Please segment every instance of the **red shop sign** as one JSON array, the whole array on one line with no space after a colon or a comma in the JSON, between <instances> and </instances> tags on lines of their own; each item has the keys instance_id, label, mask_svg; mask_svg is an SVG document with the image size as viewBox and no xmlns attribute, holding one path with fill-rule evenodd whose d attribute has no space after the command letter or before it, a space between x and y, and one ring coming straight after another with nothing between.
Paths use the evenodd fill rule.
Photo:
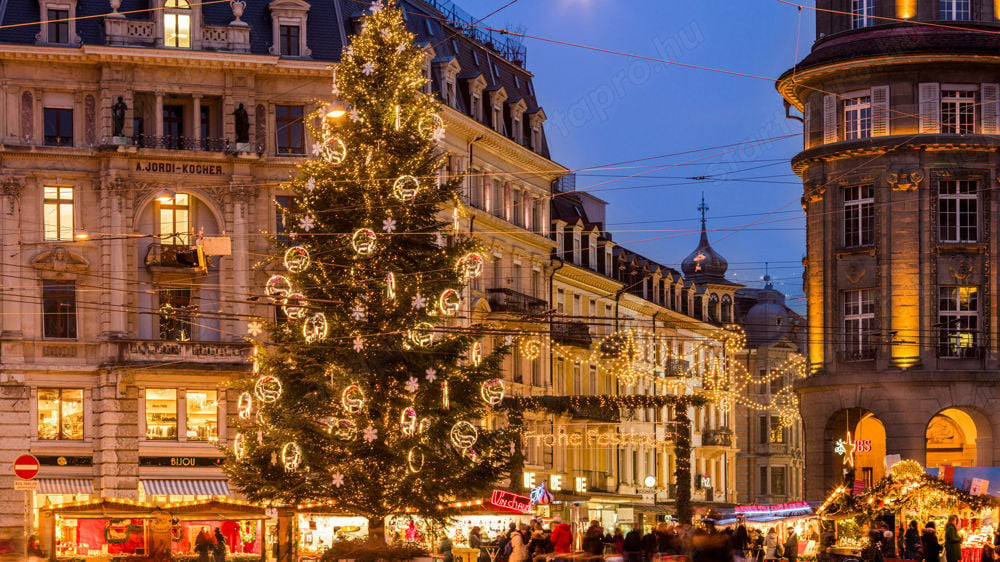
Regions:
<instances>
[{"instance_id":1,"label":"red shop sign","mask_svg":"<svg viewBox=\"0 0 1000 562\"><path fill-rule=\"evenodd\" d=\"M493 506L523 514L530 514L532 506L531 501L529 497L515 494L507 491L494 489L489 503Z\"/></svg>"}]
</instances>

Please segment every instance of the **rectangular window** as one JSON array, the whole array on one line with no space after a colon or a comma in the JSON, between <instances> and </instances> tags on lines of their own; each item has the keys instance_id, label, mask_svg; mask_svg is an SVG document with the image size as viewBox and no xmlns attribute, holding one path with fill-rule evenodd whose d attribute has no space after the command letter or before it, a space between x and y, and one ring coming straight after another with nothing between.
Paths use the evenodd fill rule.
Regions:
<instances>
[{"instance_id":1,"label":"rectangular window","mask_svg":"<svg viewBox=\"0 0 1000 562\"><path fill-rule=\"evenodd\" d=\"M599 395L598 380L598 374L596 366L589 366L589 395Z\"/></svg>"},{"instance_id":2,"label":"rectangular window","mask_svg":"<svg viewBox=\"0 0 1000 562\"><path fill-rule=\"evenodd\" d=\"M971 0L939 0L939 16L941 20L956 21L966 21L970 20L971 8Z\"/></svg>"},{"instance_id":3,"label":"rectangular window","mask_svg":"<svg viewBox=\"0 0 1000 562\"><path fill-rule=\"evenodd\" d=\"M84 434L83 389L51 389L39 388L37 395L38 421L38 438L45 440L83 440Z\"/></svg>"},{"instance_id":4,"label":"rectangular window","mask_svg":"<svg viewBox=\"0 0 1000 562\"><path fill-rule=\"evenodd\" d=\"M44 280L42 288L43 312L43 338L54 338L73 339L77 337L76 322L76 311L75 284L71 281L67 282L61 281Z\"/></svg>"},{"instance_id":5,"label":"rectangular window","mask_svg":"<svg viewBox=\"0 0 1000 562\"><path fill-rule=\"evenodd\" d=\"M768 425L769 417L766 415L760 415L758 419L759 436L758 443L762 444L766 444L770 441Z\"/></svg>"},{"instance_id":6,"label":"rectangular window","mask_svg":"<svg viewBox=\"0 0 1000 562\"><path fill-rule=\"evenodd\" d=\"M57 10L51 9L47 11L47 39L50 44L70 44L69 33L69 10Z\"/></svg>"},{"instance_id":7,"label":"rectangular window","mask_svg":"<svg viewBox=\"0 0 1000 562\"><path fill-rule=\"evenodd\" d=\"M852 25L852 29L859 29L870 26L874 24L874 6L875 0L851 0Z\"/></svg>"},{"instance_id":8,"label":"rectangular window","mask_svg":"<svg viewBox=\"0 0 1000 562\"><path fill-rule=\"evenodd\" d=\"M938 202L938 217L939 241L945 243L978 243L978 182L974 180L950 180L940 182Z\"/></svg>"},{"instance_id":9,"label":"rectangular window","mask_svg":"<svg viewBox=\"0 0 1000 562\"><path fill-rule=\"evenodd\" d=\"M46 146L73 146L73 110L62 108L44 108L44 142Z\"/></svg>"},{"instance_id":10,"label":"rectangular window","mask_svg":"<svg viewBox=\"0 0 1000 562\"><path fill-rule=\"evenodd\" d=\"M303 106L276 105L275 109L276 139L277 153L284 155L305 155L304 145Z\"/></svg>"},{"instance_id":11,"label":"rectangular window","mask_svg":"<svg viewBox=\"0 0 1000 562\"><path fill-rule=\"evenodd\" d=\"M573 386L572 393L578 395L584 395L582 384L582 370L580 364L574 364L573 369Z\"/></svg>"},{"instance_id":12,"label":"rectangular window","mask_svg":"<svg viewBox=\"0 0 1000 562\"><path fill-rule=\"evenodd\" d=\"M492 179L492 187L490 195L490 210L492 215L498 217L503 217L503 207L504 203L503 198L503 192L500 180L498 179Z\"/></svg>"},{"instance_id":13,"label":"rectangular window","mask_svg":"<svg viewBox=\"0 0 1000 562\"><path fill-rule=\"evenodd\" d=\"M843 323L844 333L844 350L846 360L855 360L872 359L875 355L875 341L874 326L875 310L874 293L873 289L843 291L844 309Z\"/></svg>"},{"instance_id":14,"label":"rectangular window","mask_svg":"<svg viewBox=\"0 0 1000 562\"><path fill-rule=\"evenodd\" d=\"M779 444L785 443L786 439L785 430L781 425L778 416L770 416L770 428L769 439L770 443Z\"/></svg>"},{"instance_id":15,"label":"rectangular window","mask_svg":"<svg viewBox=\"0 0 1000 562\"><path fill-rule=\"evenodd\" d=\"M762 495L768 495L768 470L767 466L759 466L759 493Z\"/></svg>"},{"instance_id":16,"label":"rectangular window","mask_svg":"<svg viewBox=\"0 0 1000 562\"><path fill-rule=\"evenodd\" d=\"M295 25L281 25L279 30L280 50L280 54L283 56L296 57L300 56L300 27Z\"/></svg>"},{"instance_id":17,"label":"rectangular window","mask_svg":"<svg viewBox=\"0 0 1000 562\"><path fill-rule=\"evenodd\" d=\"M785 467L771 467L771 493L780 496L785 495Z\"/></svg>"},{"instance_id":18,"label":"rectangular window","mask_svg":"<svg viewBox=\"0 0 1000 562\"><path fill-rule=\"evenodd\" d=\"M186 436L188 441L205 441L216 442L218 438L218 403L216 390L188 390L185 397L186 407Z\"/></svg>"},{"instance_id":19,"label":"rectangular window","mask_svg":"<svg viewBox=\"0 0 1000 562\"><path fill-rule=\"evenodd\" d=\"M941 99L940 129L942 133L969 134L974 133L975 111L975 92L963 90L941 90Z\"/></svg>"},{"instance_id":20,"label":"rectangular window","mask_svg":"<svg viewBox=\"0 0 1000 562\"><path fill-rule=\"evenodd\" d=\"M44 198L43 205L44 239L48 241L72 241L74 234L74 191L72 187L53 187L47 186L43 188Z\"/></svg>"},{"instance_id":21,"label":"rectangular window","mask_svg":"<svg viewBox=\"0 0 1000 562\"><path fill-rule=\"evenodd\" d=\"M190 341L192 337L192 316L194 308L191 304L191 289L168 289L159 291L159 336L162 341Z\"/></svg>"},{"instance_id":22,"label":"rectangular window","mask_svg":"<svg viewBox=\"0 0 1000 562\"><path fill-rule=\"evenodd\" d=\"M845 140L856 140L869 138L871 135L871 118L872 112L871 97L868 96L844 99L844 136Z\"/></svg>"},{"instance_id":23,"label":"rectangular window","mask_svg":"<svg viewBox=\"0 0 1000 562\"><path fill-rule=\"evenodd\" d=\"M855 186L845 187L843 191L844 195L844 246L850 248L874 245L874 226L875 222L874 203L874 187L870 185Z\"/></svg>"},{"instance_id":24,"label":"rectangular window","mask_svg":"<svg viewBox=\"0 0 1000 562\"><path fill-rule=\"evenodd\" d=\"M165 202L157 201L158 225L158 233L161 244L187 246L190 242L190 203L188 194L176 193L172 200Z\"/></svg>"},{"instance_id":25,"label":"rectangular window","mask_svg":"<svg viewBox=\"0 0 1000 562\"><path fill-rule=\"evenodd\" d=\"M940 328L939 355L943 357L950 357L967 358L976 357L978 336L978 287L966 286L954 286L950 287L939 287L939 323Z\"/></svg>"},{"instance_id":26,"label":"rectangular window","mask_svg":"<svg viewBox=\"0 0 1000 562\"><path fill-rule=\"evenodd\" d=\"M186 13L166 12L164 15L164 44L167 47L182 48L191 48L191 16Z\"/></svg>"},{"instance_id":27,"label":"rectangular window","mask_svg":"<svg viewBox=\"0 0 1000 562\"><path fill-rule=\"evenodd\" d=\"M146 440L176 440L178 419L177 393L177 389L145 389L145 398Z\"/></svg>"}]
</instances>

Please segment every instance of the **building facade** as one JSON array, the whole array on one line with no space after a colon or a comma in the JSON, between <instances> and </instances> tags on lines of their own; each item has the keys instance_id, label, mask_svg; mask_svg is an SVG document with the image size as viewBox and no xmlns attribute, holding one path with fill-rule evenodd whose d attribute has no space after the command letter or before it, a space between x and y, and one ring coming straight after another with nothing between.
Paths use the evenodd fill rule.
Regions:
<instances>
[{"instance_id":1,"label":"building facade","mask_svg":"<svg viewBox=\"0 0 1000 562\"><path fill-rule=\"evenodd\" d=\"M852 2L828 0L817 2L816 41L810 54L778 80L778 89L788 104L802 111L804 147L791 163L804 184L803 206L807 216L807 248L805 290L808 300L809 377L798 386L805 428L806 496L816 501L845 479L871 484L884 474L884 456L897 454L925 465L993 466L998 460L995 371L997 367L997 279L993 273L997 244L997 84L989 79L996 56L995 34L1000 16L993 3L968 0L941 2L918 0ZM839 439L855 450L852 471L845 471L850 461L834 451Z\"/></svg>"}]
</instances>

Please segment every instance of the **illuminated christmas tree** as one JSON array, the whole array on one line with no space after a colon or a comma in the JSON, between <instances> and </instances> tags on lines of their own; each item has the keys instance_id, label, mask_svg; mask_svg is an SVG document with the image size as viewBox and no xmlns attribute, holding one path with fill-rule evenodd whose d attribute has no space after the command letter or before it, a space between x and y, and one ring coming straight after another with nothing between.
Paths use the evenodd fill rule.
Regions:
<instances>
[{"instance_id":1,"label":"illuminated christmas tree","mask_svg":"<svg viewBox=\"0 0 1000 562\"><path fill-rule=\"evenodd\" d=\"M255 345L253 375L240 384L238 427L225 467L231 482L251 500L277 503L332 502L338 509L369 518L370 533L380 536L387 516L406 511L436 519L451 515L447 502L478 497L503 476L510 454L511 435L489 423L491 411L503 399L504 387L499 371L504 345L491 346L474 327L460 325L467 310L464 285L482 272L483 256L475 240L458 233L458 179L438 178L446 160L436 144L445 131L433 97L424 93L423 52L415 46L399 9L375 3L351 46L346 48L334 77L335 101L315 118L313 158L305 162L287 187L297 195L297 205L284 212L291 238L276 257L286 270L270 278L263 290L288 319L263 332L260 323L250 323Z\"/></svg>"}]
</instances>

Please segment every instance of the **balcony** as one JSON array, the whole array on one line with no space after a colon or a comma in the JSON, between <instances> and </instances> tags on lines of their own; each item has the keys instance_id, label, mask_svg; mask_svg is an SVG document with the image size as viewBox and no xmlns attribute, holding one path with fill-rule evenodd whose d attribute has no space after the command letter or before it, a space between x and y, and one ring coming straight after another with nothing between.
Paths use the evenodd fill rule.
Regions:
<instances>
[{"instance_id":1,"label":"balcony","mask_svg":"<svg viewBox=\"0 0 1000 562\"><path fill-rule=\"evenodd\" d=\"M593 471L575 471L576 476L581 477L586 477L587 481L587 490L593 492L601 492L612 493L617 491L612 486L608 486L609 475L607 472Z\"/></svg>"},{"instance_id":2,"label":"balcony","mask_svg":"<svg viewBox=\"0 0 1000 562\"><path fill-rule=\"evenodd\" d=\"M148 340L124 340L113 342L117 349L113 352L119 363L134 363L201 364L239 365L243 368L249 369L249 359L252 345L241 342L207 342L189 341L185 342Z\"/></svg>"},{"instance_id":3,"label":"balcony","mask_svg":"<svg viewBox=\"0 0 1000 562\"><path fill-rule=\"evenodd\" d=\"M501 288L486 289L487 298L491 308L495 312L511 313L520 314L540 314L546 310L548 303L544 300L529 296L511 289Z\"/></svg>"},{"instance_id":4,"label":"balcony","mask_svg":"<svg viewBox=\"0 0 1000 562\"><path fill-rule=\"evenodd\" d=\"M591 345L593 339L591 335L589 325L583 322L577 321L562 321L551 324L551 339L559 343L587 348Z\"/></svg>"},{"instance_id":5,"label":"balcony","mask_svg":"<svg viewBox=\"0 0 1000 562\"><path fill-rule=\"evenodd\" d=\"M731 447L733 440L733 434L731 429L727 428L720 428L702 432L702 445L705 446Z\"/></svg>"},{"instance_id":6,"label":"balcony","mask_svg":"<svg viewBox=\"0 0 1000 562\"><path fill-rule=\"evenodd\" d=\"M845 362L854 361L863 361L874 360L876 357L876 347L853 347L855 348L841 350L838 354L838 359Z\"/></svg>"},{"instance_id":7,"label":"balcony","mask_svg":"<svg viewBox=\"0 0 1000 562\"><path fill-rule=\"evenodd\" d=\"M233 147L229 139L213 138L197 138L181 136L160 136L139 134L133 136L132 141L133 145L139 148L174 150L183 150L228 153L233 152Z\"/></svg>"},{"instance_id":8,"label":"balcony","mask_svg":"<svg viewBox=\"0 0 1000 562\"><path fill-rule=\"evenodd\" d=\"M107 45L144 46L152 47L157 45L156 29L154 21L140 21L128 19L124 17L112 15L104 18L104 26ZM236 52L250 52L250 26L244 25L213 26L201 25L201 48L205 50Z\"/></svg>"},{"instance_id":9,"label":"balcony","mask_svg":"<svg viewBox=\"0 0 1000 562\"><path fill-rule=\"evenodd\" d=\"M665 362L663 370L665 377L672 377L676 378L689 377L691 376L690 369L690 362L686 360L676 359L669 359Z\"/></svg>"},{"instance_id":10,"label":"balcony","mask_svg":"<svg viewBox=\"0 0 1000 562\"><path fill-rule=\"evenodd\" d=\"M602 422L617 423L621 421L620 411L615 408L604 408L597 405L584 405L575 407L569 411L574 420L589 420Z\"/></svg>"}]
</instances>

